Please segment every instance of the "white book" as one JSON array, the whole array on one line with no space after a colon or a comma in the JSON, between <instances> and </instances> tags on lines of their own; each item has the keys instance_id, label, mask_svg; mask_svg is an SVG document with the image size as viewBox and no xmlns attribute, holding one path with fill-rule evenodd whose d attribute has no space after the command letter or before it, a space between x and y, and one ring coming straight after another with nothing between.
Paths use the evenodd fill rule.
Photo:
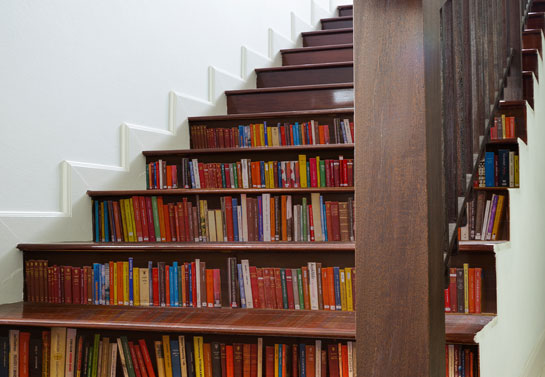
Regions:
<instances>
[{"instance_id":1,"label":"white book","mask_svg":"<svg viewBox=\"0 0 545 377\"><path fill-rule=\"evenodd\" d=\"M248 167L248 161L247 159L243 159L241 160L242 174L242 180L243 188L249 188L249 184Z\"/></svg>"},{"instance_id":2,"label":"white book","mask_svg":"<svg viewBox=\"0 0 545 377\"><path fill-rule=\"evenodd\" d=\"M282 161L280 162L281 168L281 179L284 184L285 182L285 186L286 188L290 187L290 184L289 177L287 177L287 164L290 162L286 161Z\"/></svg>"},{"instance_id":3,"label":"white book","mask_svg":"<svg viewBox=\"0 0 545 377\"><path fill-rule=\"evenodd\" d=\"M490 209L491 200L487 200L486 203L485 210L483 218L483 222L481 234L481 240L485 240L486 239L486 235L488 228L488 221Z\"/></svg>"},{"instance_id":4,"label":"white book","mask_svg":"<svg viewBox=\"0 0 545 377\"><path fill-rule=\"evenodd\" d=\"M353 143L352 137L350 129L350 124L349 119L344 119L343 125L344 123L344 125L348 143ZM352 377L351 375L350 377Z\"/></svg>"},{"instance_id":5,"label":"white book","mask_svg":"<svg viewBox=\"0 0 545 377\"><path fill-rule=\"evenodd\" d=\"M245 293L246 305L247 308L253 308L253 299L251 287L251 283L249 265L249 260L245 259L243 259L242 261L241 259L241 264L243 276L244 292Z\"/></svg>"},{"instance_id":6,"label":"white book","mask_svg":"<svg viewBox=\"0 0 545 377\"><path fill-rule=\"evenodd\" d=\"M320 340L316 340L315 343L315 376L320 377L321 377L322 374L321 369L322 364L321 361L321 355L322 341Z\"/></svg>"},{"instance_id":7,"label":"white book","mask_svg":"<svg viewBox=\"0 0 545 377\"><path fill-rule=\"evenodd\" d=\"M116 343L111 343L110 346L110 364L109 377L116 377L117 365L117 347Z\"/></svg>"},{"instance_id":8,"label":"white book","mask_svg":"<svg viewBox=\"0 0 545 377\"><path fill-rule=\"evenodd\" d=\"M50 359L50 377L64 377L66 344L66 339L67 329L64 327L53 327L51 330L51 336Z\"/></svg>"},{"instance_id":9,"label":"white book","mask_svg":"<svg viewBox=\"0 0 545 377\"><path fill-rule=\"evenodd\" d=\"M353 370L353 376L356 377L357 377L357 358L356 343L354 342L352 342L352 346Z\"/></svg>"},{"instance_id":10,"label":"white book","mask_svg":"<svg viewBox=\"0 0 545 377\"><path fill-rule=\"evenodd\" d=\"M201 274L200 259L196 259L195 261L196 277L196 283L197 281L196 287L196 291L197 307L200 308L201 306L201 283L200 285L201 279Z\"/></svg>"},{"instance_id":11,"label":"white book","mask_svg":"<svg viewBox=\"0 0 545 377\"><path fill-rule=\"evenodd\" d=\"M460 228L460 239L464 241L470 240L469 239L469 219L470 203L466 203L466 217L467 221L466 222L466 226Z\"/></svg>"},{"instance_id":12,"label":"white book","mask_svg":"<svg viewBox=\"0 0 545 377\"><path fill-rule=\"evenodd\" d=\"M241 202L242 222L242 228L243 242L247 242L248 240L248 232L247 211L247 207L246 194L241 194Z\"/></svg>"},{"instance_id":13,"label":"white book","mask_svg":"<svg viewBox=\"0 0 545 377\"><path fill-rule=\"evenodd\" d=\"M323 241L322 230L322 220L320 202L320 193L311 193L311 199L312 211L314 226L315 241L318 242Z\"/></svg>"},{"instance_id":14,"label":"white book","mask_svg":"<svg viewBox=\"0 0 545 377\"><path fill-rule=\"evenodd\" d=\"M229 174L230 180L231 188L235 188L234 177L234 169L236 169L236 163L234 164L230 164Z\"/></svg>"},{"instance_id":15,"label":"white book","mask_svg":"<svg viewBox=\"0 0 545 377\"><path fill-rule=\"evenodd\" d=\"M510 151L509 154L509 187L515 187L515 179L514 168L514 161L515 153L514 151Z\"/></svg>"},{"instance_id":16,"label":"white book","mask_svg":"<svg viewBox=\"0 0 545 377\"><path fill-rule=\"evenodd\" d=\"M195 185L196 187L194 188L201 188L199 173L198 164L198 159L192 159L192 165L194 177Z\"/></svg>"},{"instance_id":17,"label":"white book","mask_svg":"<svg viewBox=\"0 0 545 377\"><path fill-rule=\"evenodd\" d=\"M290 177L287 178L290 180L294 183L293 186L294 187L296 188L299 187L298 183L296 182L295 175L295 166L296 161L290 161L288 162L290 165Z\"/></svg>"},{"instance_id":18,"label":"white book","mask_svg":"<svg viewBox=\"0 0 545 377\"><path fill-rule=\"evenodd\" d=\"M9 377L19 377L19 342L20 330L9 330Z\"/></svg>"},{"instance_id":19,"label":"white book","mask_svg":"<svg viewBox=\"0 0 545 377\"><path fill-rule=\"evenodd\" d=\"M288 195L286 201L286 221L288 225L291 224L292 216L292 199L291 195ZM288 241L292 241L292 236L289 235L290 233L288 232Z\"/></svg>"},{"instance_id":20,"label":"white book","mask_svg":"<svg viewBox=\"0 0 545 377\"><path fill-rule=\"evenodd\" d=\"M316 124L314 120L311 120L311 131L312 135L313 145L317 144L316 137ZM319 376L321 375L317 374L315 375Z\"/></svg>"},{"instance_id":21,"label":"white book","mask_svg":"<svg viewBox=\"0 0 545 377\"><path fill-rule=\"evenodd\" d=\"M158 162L158 167L159 173L158 171L159 183L159 188L162 189L164 188L163 171L163 162L164 161L160 160Z\"/></svg>"},{"instance_id":22,"label":"white book","mask_svg":"<svg viewBox=\"0 0 545 377\"><path fill-rule=\"evenodd\" d=\"M257 351L257 367L258 365L257 372L257 377L262 377L263 361L263 338L258 338Z\"/></svg>"},{"instance_id":23,"label":"white book","mask_svg":"<svg viewBox=\"0 0 545 377\"><path fill-rule=\"evenodd\" d=\"M347 343L348 363L348 377L354 377L354 373L353 356L353 347L352 349L353 342L349 341Z\"/></svg>"},{"instance_id":24,"label":"white book","mask_svg":"<svg viewBox=\"0 0 545 377\"><path fill-rule=\"evenodd\" d=\"M66 354L65 361L65 377L74 377L74 370L75 364L74 366L76 347L76 338L77 330L74 328L68 328L66 331L66 347L65 356Z\"/></svg>"},{"instance_id":25,"label":"white book","mask_svg":"<svg viewBox=\"0 0 545 377\"><path fill-rule=\"evenodd\" d=\"M120 358L121 363L124 377L129 377L125 358L123 350L122 343L120 338L117 338L118 353Z\"/></svg>"},{"instance_id":26,"label":"white book","mask_svg":"<svg viewBox=\"0 0 545 377\"><path fill-rule=\"evenodd\" d=\"M294 299L294 306L296 310L300 310L301 309L299 297L298 284L298 280L297 269L292 269L292 283Z\"/></svg>"},{"instance_id":27,"label":"white book","mask_svg":"<svg viewBox=\"0 0 545 377\"><path fill-rule=\"evenodd\" d=\"M310 310L319 310L318 300L318 296L317 273L316 262L308 262L309 280L309 284L310 304Z\"/></svg>"},{"instance_id":28,"label":"white book","mask_svg":"<svg viewBox=\"0 0 545 377\"><path fill-rule=\"evenodd\" d=\"M149 294L149 270L146 268L140 268L139 270L139 274L140 296L140 305L143 306L148 306L150 305Z\"/></svg>"},{"instance_id":29,"label":"white book","mask_svg":"<svg viewBox=\"0 0 545 377\"><path fill-rule=\"evenodd\" d=\"M183 336L178 336L178 340L180 353L180 359L181 377L188 377L187 370L186 347L185 349L185 337Z\"/></svg>"},{"instance_id":30,"label":"white book","mask_svg":"<svg viewBox=\"0 0 545 377\"><path fill-rule=\"evenodd\" d=\"M270 193L264 193L262 196L262 205L263 227L263 240L266 241L271 241L271 234L270 211Z\"/></svg>"}]
</instances>

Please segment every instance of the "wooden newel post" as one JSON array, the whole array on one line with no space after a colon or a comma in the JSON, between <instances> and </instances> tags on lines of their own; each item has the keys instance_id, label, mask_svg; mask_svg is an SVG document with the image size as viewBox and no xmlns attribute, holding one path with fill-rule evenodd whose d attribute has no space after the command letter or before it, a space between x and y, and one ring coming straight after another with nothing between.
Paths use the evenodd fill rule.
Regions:
<instances>
[{"instance_id":1,"label":"wooden newel post","mask_svg":"<svg viewBox=\"0 0 545 377\"><path fill-rule=\"evenodd\" d=\"M443 295L444 271L442 254L445 231L443 191L440 68L440 0L356 0L354 7L355 107L356 141L356 211L357 325L357 357L359 377L404 377L445 376L445 341Z\"/></svg>"}]
</instances>

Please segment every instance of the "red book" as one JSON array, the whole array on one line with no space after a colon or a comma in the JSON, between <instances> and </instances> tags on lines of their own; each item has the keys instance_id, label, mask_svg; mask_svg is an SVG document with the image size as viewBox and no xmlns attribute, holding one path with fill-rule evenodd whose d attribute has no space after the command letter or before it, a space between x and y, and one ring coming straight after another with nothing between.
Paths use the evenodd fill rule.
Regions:
<instances>
[{"instance_id":1,"label":"red book","mask_svg":"<svg viewBox=\"0 0 545 377\"><path fill-rule=\"evenodd\" d=\"M456 276L456 268L450 268L449 271L449 293L450 297L449 301L450 305L450 312L457 312L457 297Z\"/></svg>"},{"instance_id":2,"label":"red book","mask_svg":"<svg viewBox=\"0 0 545 377\"><path fill-rule=\"evenodd\" d=\"M82 272L82 282L83 292L82 297L81 299L83 304L87 304L88 296L88 287L87 283L88 279L88 271L87 267L83 267Z\"/></svg>"},{"instance_id":3,"label":"red book","mask_svg":"<svg viewBox=\"0 0 545 377\"><path fill-rule=\"evenodd\" d=\"M476 268L474 269L475 281L474 287L475 307L475 313L481 313L482 311L482 268Z\"/></svg>"},{"instance_id":4,"label":"red book","mask_svg":"<svg viewBox=\"0 0 545 377\"><path fill-rule=\"evenodd\" d=\"M173 235L175 234L176 236L176 241L178 242L182 242L181 238L180 227L179 208L179 203L177 204L175 204L173 208L174 216L174 227L175 229Z\"/></svg>"},{"instance_id":5,"label":"red book","mask_svg":"<svg viewBox=\"0 0 545 377\"><path fill-rule=\"evenodd\" d=\"M283 361L285 360L287 361L287 356L288 352L287 351L288 345L284 344L282 344L282 359ZM282 376L287 376L287 364L289 363L285 362L282 362Z\"/></svg>"},{"instance_id":6,"label":"red book","mask_svg":"<svg viewBox=\"0 0 545 377\"><path fill-rule=\"evenodd\" d=\"M148 227L149 241L152 242L156 242L155 230L154 226L153 211L152 206L151 197L147 196L146 198L145 196L146 205L147 221Z\"/></svg>"},{"instance_id":7,"label":"red book","mask_svg":"<svg viewBox=\"0 0 545 377\"><path fill-rule=\"evenodd\" d=\"M214 270L212 269L207 269L205 270L206 276L206 306L209 307L214 307Z\"/></svg>"},{"instance_id":8,"label":"red book","mask_svg":"<svg viewBox=\"0 0 545 377\"><path fill-rule=\"evenodd\" d=\"M213 269L213 282L214 280L213 286L214 284L213 290L214 298L213 303L214 307L222 307L221 292L221 284L220 269Z\"/></svg>"},{"instance_id":9,"label":"red book","mask_svg":"<svg viewBox=\"0 0 545 377\"><path fill-rule=\"evenodd\" d=\"M159 272L157 267L153 267L155 268L152 268L152 276L153 296L153 306L160 306L159 297L159 282L158 284L159 278ZM119 299L119 287L118 289L118 301ZM119 277L119 272L118 275Z\"/></svg>"},{"instance_id":10,"label":"red book","mask_svg":"<svg viewBox=\"0 0 545 377\"><path fill-rule=\"evenodd\" d=\"M278 309L282 309L283 307L283 297L282 292L281 279L280 268L274 268L274 274L276 293L275 291L276 301L276 308Z\"/></svg>"},{"instance_id":11,"label":"red book","mask_svg":"<svg viewBox=\"0 0 545 377\"><path fill-rule=\"evenodd\" d=\"M63 271L64 269L64 279L63 277L64 285L64 302L68 304L72 304L72 267L70 266L64 266Z\"/></svg>"},{"instance_id":12,"label":"red book","mask_svg":"<svg viewBox=\"0 0 545 377\"><path fill-rule=\"evenodd\" d=\"M515 117L507 117L508 122L508 126L507 130L509 130L510 138L514 138L516 137L515 130Z\"/></svg>"},{"instance_id":13,"label":"red book","mask_svg":"<svg viewBox=\"0 0 545 377\"><path fill-rule=\"evenodd\" d=\"M257 371L258 367L257 362L257 345L256 343L252 343L251 345L250 343L250 377L257 377Z\"/></svg>"},{"instance_id":14,"label":"red book","mask_svg":"<svg viewBox=\"0 0 545 377\"><path fill-rule=\"evenodd\" d=\"M450 295L449 288L445 289L444 290L444 304L445 312L450 312Z\"/></svg>"},{"instance_id":15,"label":"red book","mask_svg":"<svg viewBox=\"0 0 545 377\"><path fill-rule=\"evenodd\" d=\"M267 268L263 268L261 273L262 273L263 281L264 299L263 303L265 308L274 308L274 306L271 301L271 297L274 297L273 292L271 292L271 287L270 270ZM258 272L258 287L259 285L259 270Z\"/></svg>"},{"instance_id":16,"label":"red book","mask_svg":"<svg viewBox=\"0 0 545 377\"><path fill-rule=\"evenodd\" d=\"M225 200L225 210L226 226L227 238L229 242L233 242L234 240L234 233L233 218L232 197L230 196L226 196L224 200Z\"/></svg>"},{"instance_id":17,"label":"red book","mask_svg":"<svg viewBox=\"0 0 545 377\"><path fill-rule=\"evenodd\" d=\"M333 201L332 203L331 201L331 217L332 231L333 229L332 236L332 240L335 241L339 241L341 240L340 235L339 212L339 207L338 202Z\"/></svg>"},{"instance_id":18,"label":"red book","mask_svg":"<svg viewBox=\"0 0 545 377\"><path fill-rule=\"evenodd\" d=\"M341 165L341 186L345 186L344 187L348 186L348 162L346 159L342 159L344 160L340 161Z\"/></svg>"},{"instance_id":19,"label":"red book","mask_svg":"<svg viewBox=\"0 0 545 377\"><path fill-rule=\"evenodd\" d=\"M265 308L266 306L265 299L264 278L263 273L263 269L261 268L256 268L257 278L257 284L259 299L259 308Z\"/></svg>"},{"instance_id":20,"label":"red book","mask_svg":"<svg viewBox=\"0 0 545 377\"><path fill-rule=\"evenodd\" d=\"M145 242L149 242L149 227L147 218L146 201L144 196L139 196L137 198L139 202L140 218L142 230L142 235L144 243Z\"/></svg>"},{"instance_id":21,"label":"red book","mask_svg":"<svg viewBox=\"0 0 545 377\"><path fill-rule=\"evenodd\" d=\"M76 355L74 356L78 359L76 359L75 370L74 374L76 375L77 371L81 371L83 366L83 336L80 335L78 338L76 351Z\"/></svg>"},{"instance_id":22,"label":"red book","mask_svg":"<svg viewBox=\"0 0 545 377\"><path fill-rule=\"evenodd\" d=\"M141 219L140 202L139 197L135 196L132 197L132 201L134 212L134 219L136 227L136 234L138 242L142 242L143 240L142 224Z\"/></svg>"},{"instance_id":23,"label":"red book","mask_svg":"<svg viewBox=\"0 0 545 377\"><path fill-rule=\"evenodd\" d=\"M162 234L162 238L164 235L164 237L166 242L172 242L171 233L170 219L169 208L168 204L164 204L162 205L163 209L162 214L163 215L164 229L164 234L163 236L163 231Z\"/></svg>"},{"instance_id":24,"label":"red book","mask_svg":"<svg viewBox=\"0 0 545 377\"><path fill-rule=\"evenodd\" d=\"M352 137L352 141L356 140L355 139L354 134L354 122L350 122L350 132Z\"/></svg>"},{"instance_id":25,"label":"red book","mask_svg":"<svg viewBox=\"0 0 545 377\"><path fill-rule=\"evenodd\" d=\"M307 211L308 211L307 216L309 222L310 234L310 241L313 242L315 241L315 237L314 220L313 216L312 205L309 204L307 208L308 208Z\"/></svg>"},{"instance_id":26,"label":"red book","mask_svg":"<svg viewBox=\"0 0 545 377\"><path fill-rule=\"evenodd\" d=\"M190 222L191 224L190 217L190 209L189 204L191 204L187 202L187 198L183 198L183 206L184 214L183 219L184 217L185 233L185 241L188 242L192 241L192 237L190 235Z\"/></svg>"},{"instance_id":27,"label":"red book","mask_svg":"<svg viewBox=\"0 0 545 377\"><path fill-rule=\"evenodd\" d=\"M117 305L124 305L124 299L123 278L123 262L116 262L117 274L117 283L116 281L117 287Z\"/></svg>"},{"instance_id":28,"label":"red book","mask_svg":"<svg viewBox=\"0 0 545 377\"><path fill-rule=\"evenodd\" d=\"M144 339L141 339L137 342L139 342L140 348L142 355L145 364L148 377L155 377L155 375L151 360L146 343Z\"/></svg>"},{"instance_id":29,"label":"red book","mask_svg":"<svg viewBox=\"0 0 545 377\"><path fill-rule=\"evenodd\" d=\"M81 299L80 296L80 288L81 284L80 269L79 267L73 267L72 270L72 302L75 304L80 304Z\"/></svg>"},{"instance_id":30,"label":"red book","mask_svg":"<svg viewBox=\"0 0 545 377\"><path fill-rule=\"evenodd\" d=\"M123 235L122 229L121 227L122 225L120 212L119 203L118 201L113 201L114 222L117 242L121 242L124 240Z\"/></svg>"},{"instance_id":31,"label":"red book","mask_svg":"<svg viewBox=\"0 0 545 377\"><path fill-rule=\"evenodd\" d=\"M203 163L198 163L198 169L200 184L201 182L201 188L205 188L206 187L202 187L203 186L207 185L206 184L204 173L204 168Z\"/></svg>"},{"instance_id":32,"label":"red book","mask_svg":"<svg viewBox=\"0 0 545 377\"><path fill-rule=\"evenodd\" d=\"M249 267L250 273L250 278L252 294L253 302L253 307L256 308L260 308L259 291L258 287L257 274L257 270L255 266L251 266Z\"/></svg>"},{"instance_id":33,"label":"red book","mask_svg":"<svg viewBox=\"0 0 545 377\"><path fill-rule=\"evenodd\" d=\"M29 377L29 354L30 332L20 332L19 339L19 372L18 377Z\"/></svg>"},{"instance_id":34,"label":"red book","mask_svg":"<svg viewBox=\"0 0 545 377\"><path fill-rule=\"evenodd\" d=\"M275 370L274 361L274 347L272 346L266 346L265 349L265 377L275 377L274 368ZM293 376L297 376L295 373Z\"/></svg>"},{"instance_id":35,"label":"red book","mask_svg":"<svg viewBox=\"0 0 545 377\"><path fill-rule=\"evenodd\" d=\"M227 371L226 352L226 345L222 343L221 345L220 343L220 350L221 370L221 377L227 377Z\"/></svg>"},{"instance_id":36,"label":"red book","mask_svg":"<svg viewBox=\"0 0 545 377\"><path fill-rule=\"evenodd\" d=\"M128 344L129 348L130 356L133 362L133 367L136 377L142 377L142 375L140 371L140 366L137 359L134 347L134 343L131 341L129 341Z\"/></svg>"},{"instance_id":37,"label":"red book","mask_svg":"<svg viewBox=\"0 0 545 377\"><path fill-rule=\"evenodd\" d=\"M346 376L348 376L348 349L347 345L342 345L342 365L343 377Z\"/></svg>"},{"instance_id":38,"label":"red book","mask_svg":"<svg viewBox=\"0 0 545 377\"><path fill-rule=\"evenodd\" d=\"M354 163L353 159L349 159L348 161L347 159L347 186L352 187L354 186L354 183L353 168Z\"/></svg>"},{"instance_id":39,"label":"red book","mask_svg":"<svg viewBox=\"0 0 545 377\"><path fill-rule=\"evenodd\" d=\"M169 265L165 265L165 296L166 306L171 306L170 303L170 267Z\"/></svg>"},{"instance_id":40,"label":"red book","mask_svg":"<svg viewBox=\"0 0 545 377\"><path fill-rule=\"evenodd\" d=\"M468 291L469 297L468 301L469 307L469 313L475 313L475 268L469 268L468 270L469 274L468 279Z\"/></svg>"},{"instance_id":41,"label":"red book","mask_svg":"<svg viewBox=\"0 0 545 377\"><path fill-rule=\"evenodd\" d=\"M177 231L175 215L175 204L173 203L169 203L168 206L169 223L170 233L169 231L170 238L172 242L176 242L178 240L177 238L176 231Z\"/></svg>"},{"instance_id":42,"label":"red book","mask_svg":"<svg viewBox=\"0 0 545 377\"><path fill-rule=\"evenodd\" d=\"M294 303L293 288L292 271L289 267L285 269L286 280L286 284L288 301L288 305L289 309L295 309Z\"/></svg>"},{"instance_id":43,"label":"red book","mask_svg":"<svg viewBox=\"0 0 545 377\"><path fill-rule=\"evenodd\" d=\"M298 352L298 348L297 344L293 344L292 347L292 361L291 359L292 365L292 376L293 376L297 377L301 375L299 373Z\"/></svg>"},{"instance_id":44,"label":"red book","mask_svg":"<svg viewBox=\"0 0 545 377\"><path fill-rule=\"evenodd\" d=\"M226 377L234 377L234 351L233 346L229 345L225 345L226 355Z\"/></svg>"},{"instance_id":45,"label":"red book","mask_svg":"<svg viewBox=\"0 0 545 377\"><path fill-rule=\"evenodd\" d=\"M192 283L191 281L192 287L192 296L193 307L197 307L197 294L196 289L197 285L196 272L196 266L195 262L191 262L191 269Z\"/></svg>"},{"instance_id":46,"label":"red book","mask_svg":"<svg viewBox=\"0 0 545 377\"><path fill-rule=\"evenodd\" d=\"M332 377L339 377L339 363L337 345L333 344L329 344L331 345L328 345L328 356L329 372L329 376Z\"/></svg>"},{"instance_id":47,"label":"red book","mask_svg":"<svg viewBox=\"0 0 545 377\"><path fill-rule=\"evenodd\" d=\"M309 159L310 171L310 187L317 187L318 185L317 183L316 158L311 158Z\"/></svg>"},{"instance_id":48,"label":"red book","mask_svg":"<svg viewBox=\"0 0 545 377\"><path fill-rule=\"evenodd\" d=\"M323 302L324 310L330 310L330 306L329 287L328 282L329 284L329 272L330 274L329 268L322 268L322 288ZM310 296L308 282L308 267L303 267L302 270L305 308L310 308Z\"/></svg>"},{"instance_id":49,"label":"red book","mask_svg":"<svg viewBox=\"0 0 545 377\"><path fill-rule=\"evenodd\" d=\"M281 146L282 145L287 145L286 139L286 135L285 126L281 126L280 129Z\"/></svg>"}]
</instances>

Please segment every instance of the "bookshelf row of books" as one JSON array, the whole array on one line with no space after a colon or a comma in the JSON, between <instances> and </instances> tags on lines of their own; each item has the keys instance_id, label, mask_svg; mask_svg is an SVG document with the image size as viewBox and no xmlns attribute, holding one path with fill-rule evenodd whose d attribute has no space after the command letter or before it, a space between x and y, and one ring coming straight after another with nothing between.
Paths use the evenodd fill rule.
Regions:
<instances>
[{"instance_id":1,"label":"bookshelf row of books","mask_svg":"<svg viewBox=\"0 0 545 377\"><path fill-rule=\"evenodd\" d=\"M482 312L483 278L483 272L482 268L469 268L469 264L464 264L462 268L449 268L449 278L450 276L449 286L445 291L445 312L458 313L469 313L473 314Z\"/></svg>"},{"instance_id":2,"label":"bookshelf row of books","mask_svg":"<svg viewBox=\"0 0 545 377\"><path fill-rule=\"evenodd\" d=\"M519 155L514 151L507 149L500 149L496 152L485 152L485 158L479 162L478 171L478 179L475 183L475 187L508 187L515 188L520 186L519 175Z\"/></svg>"},{"instance_id":3,"label":"bookshelf row of books","mask_svg":"<svg viewBox=\"0 0 545 377\"><path fill-rule=\"evenodd\" d=\"M146 175L147 189L196 188L290 188L325 187L353 187L353 159L345 159L340 155L338 160L330 159L322 159L318 156L309 158L305 155L299 155L297 161L254 161L246 159L231 163L203 163L195 159L183 158L180 165L168 165L163 159L147 164Z\"/></svg>"},{"instance_id":4,"label":"bookshelf row of books","mask_svg":"<svg viewBox=\"0 0 545 377\"><path fill-rule=\"evenodd\" d=\"M516 137L515 126L515 117L508 117L504 115L499 116L501 117L494 117L494 125L490 127L490 140L497 140L514 138Z\"/></svg>"},{"instance_id":5,"label":"bookshelf row of books","mask_svg":"<svg viewBox=\"0 0 545 377\"><path fill-rule=\"evenodd\" d=\"M101 201L93 200L93 239L97 242L239 242L256 241L260 242L289 241L301 242L342 241L354 241L354 202L352 197L347 202L327 201L318 193L312 193L310 200L305 196L295 199L290 195L273 196L269 193L250 198L243 194L238 198L230 196L220 197L220 209L209 209L207 200L196 200L195 204L184 197L181 201L174 203L165 203L162 196L136 196L126 199ZM295 204L296 199L300 204Z\"/></svg>"},{"instance_id":6,"label":"bookshelf row of books","mask_svg":"<svg viewBox=\"0 0 545 377\"><path fill-rule=\"evenodd\" d=\"M503 211L507 205L506 200L504 195L492 194L482 191L478 191L474 198L466 203L466 225L459 228L459 240L502 240L501 227L506 215Z\"/></svg>"},{"instance_id":7,"label":"bookshelf row of books","mask_svg":"<svg viewBox=\"0 0 545 377\"><path fill-rule=\"evenodd\" d=\"M445 346L446 350L445 356L446 366L446 377L480 377L478 348L474 346L470 346L453 344L448 344Z\"/></svg>"},{"instance_id":8,"label":"bookshelf row of books","mask_svg":"<svg viewBox=\"0 0 545 377\"><path fill-rule=\"evenodd\" d=\"M148 348L149 339L130 339L126 336L112 337L71 328L55 327L36 335L16 329L10 329L7 337L0 337L0 376L21 377L237 377L357 377L354 341L338 343L319 340L313 342L288 344L263 342L263 338L257 338L255 343L235 343L229 344L206 340L201 336L157 335Z\"/></svg>"},{"instance_id":9,"label":"bookshelf row of books","mask_svg":"<svg viewBox=\"0 0 545 377\"><path fill-rule=\"evenodd\" d=\"M192 147L196 149L216 148L270 147L275 146L333 144L349 144L354 142L354 123L346 119L335 118L332 125L319 125L317 121L286 123L279 123L275 126L267 125L267 122L257 124L241 125L237 127L221 128L210 128L205 125L195 125L190 127Z\"/></svg>"},{"instance_id":10,"label":"bookshelf row of books","mask_svg":"<svg viewBox=\"0 0 545 377\"><path fill-rule=\"evenodd\" d=\"M249 265L249 260L243 259L238 264L236 258L229 258L227 264L227 273L223 275L227 280L228 301L224 303L222 299L221 269L206 269L206 262L197 259L191 262L174 262L170 265L159 261L155 267L150 260L146 266L136 267L132 257L125 261L111 261L105 264L95 263L91 266L49 266L48 260L26 260L25 265L25 278L27 301L41 303L112 305L171 307L217 308L224 306L235 308L289 309L300 310L333 310L354 311L355 273L354 268L322 267L321 263L310 262L300 268L263 268Z\"/></svg>"}]
</instances>

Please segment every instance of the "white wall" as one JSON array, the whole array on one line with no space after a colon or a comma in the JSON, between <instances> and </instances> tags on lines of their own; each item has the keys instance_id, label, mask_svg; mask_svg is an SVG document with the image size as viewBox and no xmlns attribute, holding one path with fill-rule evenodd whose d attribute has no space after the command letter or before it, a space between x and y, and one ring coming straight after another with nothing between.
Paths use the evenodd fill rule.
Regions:
<instances>
[{"instance_id":1,"label":"white wall","mask_svg":"<svg viewBox=\"0 0 545 377\"><path fill-rule=\"evenodd\" d=\"M519 140L520 162L520 189L510 189L511 241L507 244L496 247L496 260L498 316L475 337L481 351L481 377L539 377L545 365L545 200L543 187L545 187L545 84L534 81L534 92L535 111L527 106L528 145ZM543 64L540 58L539 71L541 76L543 72Z\"/></svg>"},{"instance_id":2,"label":"white wall","mask_svg":"<svg viewBox=\"0 0 545 377\"><path fill-rule=\"evenodd\" d=\"M186 116L225 113L223 90L256 86L253 68L279 64L278 49L296 47L299 32L314 29L319 18L332 16L337 0L284 0L194 1L172 0L145 1L98 0L91 2L54 0L43 2L24 0L5 0L0 3L0 295L0 302L20 301L22 290L22 258L14 246L20 242L91 240L90 203L85 194L86 189L143 188L144 160L140 154L143 149L188 147Z\"/></svg>"}]
</instances>

